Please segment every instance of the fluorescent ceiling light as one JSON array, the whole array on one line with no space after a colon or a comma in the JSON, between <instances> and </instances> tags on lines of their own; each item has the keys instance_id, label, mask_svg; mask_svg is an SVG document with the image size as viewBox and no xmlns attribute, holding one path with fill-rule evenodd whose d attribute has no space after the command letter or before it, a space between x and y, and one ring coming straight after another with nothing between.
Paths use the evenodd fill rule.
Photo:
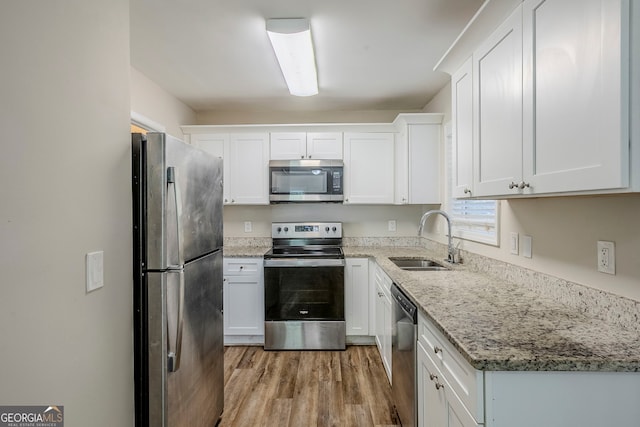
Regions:
<instances>
[{"instance_id":1,"label":"fluorescent ceiling light","mask_svg":"<svg viewBox=\"0 0 640 427\"><path fill-rule=\"evenodd\" d=\"M318 93L317 75L309 22L307 19L269 19L266 23L266 29L290 93L296 96L312 96Z\"/></svg>"}]
</instances>

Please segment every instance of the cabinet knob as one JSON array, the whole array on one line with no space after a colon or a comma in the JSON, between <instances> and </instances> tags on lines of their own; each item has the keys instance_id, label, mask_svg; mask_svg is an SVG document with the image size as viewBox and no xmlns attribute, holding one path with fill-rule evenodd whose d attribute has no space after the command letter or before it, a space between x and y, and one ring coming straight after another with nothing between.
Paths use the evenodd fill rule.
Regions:
<instances>
[{"instance_id":1,"label":"cabinet knob","mask_svg":"<svg viewBox=\"0 0 640 427\"><path fill-rule=\"evenodd\" d=\"M442 348L440 348L436 346L435 348L434 346L434 353L436 354L443 351Z\"/></svg>"},{"instance_id":2,"label":"cabinet knob","mask_svg":"<svg viewBox=\"0 0 640 427\"><path fill-rule=\"evenodd\" d=\"M519 185L518 183L518 189L530 188L530 184L529 183L525 183L523 180Z\"/></svg>"},{"instance_id":3,"label":"cabinet knob","mask_svg":"<svg viewBox=\"0 0 640 427\"><path fill-rule=\"evenodd\" d=\"M301 155L301 159L304 159L306 157L303 155Z\"/></svg>"},{"instance_id":4,"label":"cabinet knob","mask_svg":"<svg viewBox=\"0 0 640 427\"><path fill-rule=\"evenodd\" d=\"M444 388L444 384L442 384L436 381L435 386L436 389L439 390L443 388Z\"/></svg>"},{"instance_id":5,"label":"cabinet knob","mask_svg":"<svg viewBox=\"0 0 640 427\"><path fill-rule=\"evenodd\" d=\"M377 292L378 296L378 297L382 297L385 295L381 292Z\"/></svg>"},{"instance_id":6,"label":"cabinet knob","mask_svg":"<svg viewBox=\"0 0 640 427\"><path fill-rule=\"evenodd\" d=\"M464 189L464 194L471 194L471 190L467 188Z\"/></svg>"},{"instance_id":7,"label":"cabinet knob","mask_svg":"<svg viewBox=\"0 0 640 427\"><path fill-rule=\"evenodd\" d=\"M438 378L437 375L435 375L431 373L429 376L430 380L434 381L433 380Z\"/></svg>"},{"instance_id":8,"label":"cabinet knob","mask_svg":"<svg viewBox=\"0 0 640 427\"><path fill-rule=\"evenodd\" d=\"M511 182L509 185L509 189L513 189L518 187L518 184L514 183L516 182Z\"/></svg>"}]
</instances>

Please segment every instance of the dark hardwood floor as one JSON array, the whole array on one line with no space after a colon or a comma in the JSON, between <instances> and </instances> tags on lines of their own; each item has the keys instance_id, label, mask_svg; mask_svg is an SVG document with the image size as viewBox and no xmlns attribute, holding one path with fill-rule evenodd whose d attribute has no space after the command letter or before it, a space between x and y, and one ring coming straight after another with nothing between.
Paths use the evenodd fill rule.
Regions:
<instances>
[{"instance_id":1,"label":"dark hardwood floor","mask_svg":"<svg viewBox=\"0 0 640 427\"><path fill-rule=\"evenodd\" d=\"M260 347L234 347L225 347L225 405L220 427L253 427L257 426L298 427L325 426L348 427L397 426L399 423L392 400L391 389L375 346L349 346L346 351L265 351Z\"/></svg>"}]
</instances>

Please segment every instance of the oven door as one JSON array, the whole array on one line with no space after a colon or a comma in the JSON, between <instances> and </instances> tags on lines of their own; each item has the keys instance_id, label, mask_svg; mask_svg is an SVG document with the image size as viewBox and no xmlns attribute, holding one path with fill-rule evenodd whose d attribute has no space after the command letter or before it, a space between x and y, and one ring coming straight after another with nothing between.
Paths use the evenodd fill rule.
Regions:
<instances>
[{"instance_id":1,"label":"oven door","mask_svg":"<svg viewBox=\"0 0 640 427\"><path fill-rule=\"evenodd\" d=\"M321 350L343 350L345 346L346 327L344 313L344 259L301 260L279 259L265 259L264 268L265 300L265 350L291 350L295 349L306 350L316 349Z\"/></svg>"}]
</instances>

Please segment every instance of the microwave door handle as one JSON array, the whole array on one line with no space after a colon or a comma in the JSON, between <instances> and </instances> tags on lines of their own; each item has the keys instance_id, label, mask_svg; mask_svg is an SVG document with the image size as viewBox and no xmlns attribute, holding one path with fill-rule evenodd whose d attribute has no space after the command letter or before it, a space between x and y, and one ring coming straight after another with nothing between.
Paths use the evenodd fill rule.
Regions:
<instances>
[{"instance_id":1,"label":"microwave door handle","mask_svg":"<svg viewBox=\"0 0 640 427\"><path fill-rule=\"evenodd\" d=\"M181 228L182 214L182 201L180 188L178 182L178 174L175 167L167 167L167 188L170 184L173 188L175 207L177 248L178 265L169 265L168 268L171 269L182 268L184 264L183 248L184 244Z\"/></svg>"}]
</instances>

